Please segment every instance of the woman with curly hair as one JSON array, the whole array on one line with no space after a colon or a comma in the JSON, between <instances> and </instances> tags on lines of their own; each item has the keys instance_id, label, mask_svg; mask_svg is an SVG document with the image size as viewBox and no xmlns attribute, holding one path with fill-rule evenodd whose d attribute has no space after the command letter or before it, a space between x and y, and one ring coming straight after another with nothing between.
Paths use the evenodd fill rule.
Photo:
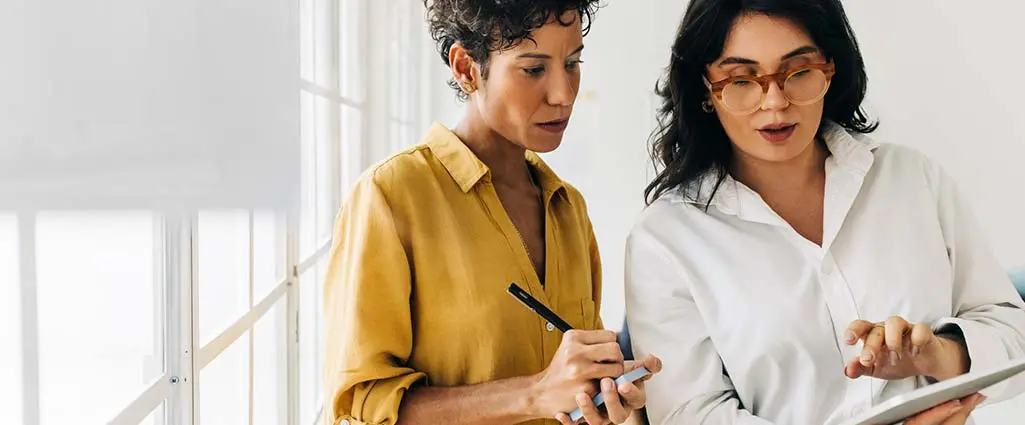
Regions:
<instances>
[{"instance_id":1,"label":"woman with curly hair","mask_svg":"<svg viewBox=\"0 0 1025 425\"><path fill-rule=\"evenodd\" d=\"M599 313L601 285L599 253L583 199L577 190L560 179L534 152L550 152L560 145L579 87L582 44L598 0L499 1L495 0L425 0L431 32L452 75L451 86L466 103L465 116L454 129L434 124L419 144L375 166L362 176L338 217L325 290L327 394L332 398L325 415L331 424L457 424L572 423L566 413L580 407L588 424L622 423L646 401L643 383L616 386L611 379L642 364L655 373L662 367L655 356L636 363L624 361L614 332L604 330ZM575 328L564 335L505 293L509 283L517 283ZM606 401L600 412L590 399L600 391Z\"/></svg>"}]
</instances>

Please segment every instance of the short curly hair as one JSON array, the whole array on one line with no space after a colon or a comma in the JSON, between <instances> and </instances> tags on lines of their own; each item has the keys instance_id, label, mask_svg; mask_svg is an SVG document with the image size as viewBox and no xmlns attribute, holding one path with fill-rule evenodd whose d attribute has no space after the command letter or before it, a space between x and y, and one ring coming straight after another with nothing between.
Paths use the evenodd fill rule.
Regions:
<instances>
[{"instance_id":1,"label":"short curly hair","mask_svg":"<svg viewBox=\"0 0 1025 425\"><path fill-rule=\"evenodd\" d=\"M457 42L466 48L470 57L481 65L482 76L487 77L489 55L491 51L502 50L512 47L524 40L531 40L531 33L545 25L554 15L560 24L567 26L572 25L574 21L563 22L561 17L567 11L577 11L581 19L582 31L585 36L588 32L595 13L600 6L600 0L424 0L431 36L436 42L439 53L444 63L449 66L449 50ZM459 89L459 84L451 78L447 84L454 89L461 100L466 100L467 95Z\"/></svg>"}]
</instances>

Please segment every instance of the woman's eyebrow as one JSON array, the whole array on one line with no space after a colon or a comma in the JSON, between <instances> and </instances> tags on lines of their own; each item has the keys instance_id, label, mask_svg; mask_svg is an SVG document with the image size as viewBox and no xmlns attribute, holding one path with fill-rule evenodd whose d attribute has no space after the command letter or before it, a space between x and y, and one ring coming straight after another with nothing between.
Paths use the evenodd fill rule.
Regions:
<instances>
[{"instance_id":1,"label":"woman's eyebrow","mask_svg":"<svg viewBox=\"0 0 1025 425\"><path fill-rule=\"evenodd\" d=\"M718 63L718 67L721 67L729 65L757 65L760 63L755 60L741 57L727 57ZM797 56L812 53L818 53L821 51L816 47L808 45L796 49L782 56L781 60L787 60Z\"/></svg>"}]
</instances>

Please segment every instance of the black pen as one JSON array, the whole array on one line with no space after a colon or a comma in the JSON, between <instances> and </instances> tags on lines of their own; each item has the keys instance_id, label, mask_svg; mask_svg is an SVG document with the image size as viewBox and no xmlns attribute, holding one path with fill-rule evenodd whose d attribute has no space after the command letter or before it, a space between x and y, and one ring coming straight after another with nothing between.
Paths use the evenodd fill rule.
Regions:
<instances>
[{"instance_id":1,"label":"black pen","mask_svg":"<svg viewBox=\"0 0 1025 425\"><path fill-rule=\"evenodd\" d=\"M550 323L564 333L573 329L570 325L532 296L513 282L508 287L508 292L521 302L529 309L539 315Z\"/></svg>"}]
</instances>

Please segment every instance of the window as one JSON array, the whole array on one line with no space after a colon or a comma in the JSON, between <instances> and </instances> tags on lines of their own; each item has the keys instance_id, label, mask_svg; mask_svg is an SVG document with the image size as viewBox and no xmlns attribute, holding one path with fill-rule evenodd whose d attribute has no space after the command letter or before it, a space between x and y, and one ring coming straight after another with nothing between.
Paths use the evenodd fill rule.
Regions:
<instances>
[{"instance_id":1,"label":"window","mask_svg":"<svg viewBox=\"0 0 1025 425\"><path fill-rule=\"evenodd\" d=\"M254 282L253 293L253 300L261 300L265 298L287 278L287 223L283 214L276 214L272 211L263 210L254 212L253 219L252 239L253 261L252 278Z\"/></svg>"},{"instance_id":2,"label":"window","mask_svg":"<svg viewBox=\"0 0 1025 425\"><path fill-rule=\"evenodd\" d=\"M411 143L422 128L418 65L426 32L422 22L423 4L416 0L299 0L295 6L299 47L297 107L301 116L297 138L301 153L297 208L293 211L253 210L208 210L189 212L119 211L56 211L0 212L0 341L21 350L0 350L0 423L43 425L74 422L143 425L313 425L324 417L323 352L325 343L322 295L335 217L353 183L366 168L389 152ZM388 25L368 25L372 16L387 20ZM386 67L388 72L371 73L371 63ZM371 139L391 141L380 147L370 143Z\"/></svg>"},{"instance_id":3,"label":"window","mask_svg":"<svg viewBox=\"0 0 1025 425\"><path fill-rule=\"evenodd\" d=\"M424 30L417 20L423 17L422 3L415 0L397 0L390 3L392 10L391 16L396 17L391 20L389 48L392 63L389 88L390 96L389 120L390 124L390 139L398 149L415 143L423 126L417 115L420 99L417 80L421 74L419 65L421 59L419 45Z\"/></svg>"},{"instance_id":4,"label":"window","mask_svg":"<svg viewBox=\"0 0 1025 425\"><path fill-rule=\"evenodd\" d=\"M250 337L246 331L225 350L219 354L201 370L199 382L200 414L201 423L224 425L243 425L249 423L250 413L249 373L250 369Z\"/></svg>"},{"instance_id":5,"label":"window","mask_svg":"<svg viewBox=\"0 0 1025 425\"><path fill-rule=\"evenodd\" d=\"M0 396L5 400L0 413L1 423L56 424L71 422L125 424L288 424L299 409L290 406L290 357L295 350L296 321L287 320L298 304L298 282L288 273L290 228L284 215L271 211L213 211L187 215L167 215L146 211L47 211L19 214L0 214L0 316L0 337L23 350L3 350ZM22 362L22 353L29 353L31 362ZM305 310L318 312L314 305L304 305ZM30 296L22 297L23 288L30 288Z\"/></svg>"},{"instance_id":6,"label":"window","mask_svg":"<svg viewBox=\"0 0 1025 425\"><path fill-rule=\"evenodd\" d=\"M257 322L252 341L254 346L252 386L253 396L253 425L276 425L288 423L288 401L287 336L287 301L283 299L276 303L274 307Z\"/></svg>"},{"instance_id":7,"label":"window","mask_svg":"<svg viewBox=\"0 0 1025 425\"><path fill-rule=\"evenodd\" d=\"M198 290L198 317L200 341L204 345L210 342L251 308L250 285L250 219L248 211L205 211L198 214L196 238L193 251L193 259L197 268L196 283Z\"/></svg>"},{"instance_id":8,"label":"window","mask_svg":"<svg viewBox=\"0 0 1025 425\"><path fill-rule=\"evenodd\" d=\"M312 79L304 77L300 95L304 109L302 123L303 183L299 225L300 229L298 280L298 418L300 424L314 424L320 419L324 397L321 345L323 324L321 300L322 275L318 272L326 261L335 218L345 192L364 166L359 146L363 143L363 123L366 108L363 92L363 44L364 12L369 2L362 0L301 0L313 4L305 9L313 11L313 17L303 18L317 35L313 41L313 47L303 50L314 58L303 62L313 66Z\"/></svg>"},{"instance_id":9,"label":"window","mask_svg":"<svg viewBox=\"0 0 1025 425\"><path fill-rule=\"evenodd\" d=\"M319 324L315 305L318 299L315 286L316 269L310 269L300 277L299 304L299 316L298 325L300 330L299 337L299 396L300 424L310 424L314 422L322 391L321 386L319 355L317 351L315 334Z\"/></svg>"},{"instance_id":10,"label":"window","mask_svg":"<svg viewBox=\"0 0 1025 425\"><path fill-rule=\"evenodd\" d=\"M18 243L18 220L14 214L0 212L0 344L6 347L22 347L19 343L21 336L20 281ZM0 351L0 404L0 423L22 424L22 372L21 349L5 349Z\"/></svg>"},{"instance_id":11,"label":"window","mask_svg":"<svg viewBox=\"0 0 1025 425\"><path fill-rule=\"evenodd\" d=\"M198 291L197 305L199 310L192 317L198 320L199 339L201 347L195 390L198 394L200 423L249 425L252 405L251 380L253 350L252 323L264 314L255 309L257 301L254 296L255 278L252 272L256 267L255 254L255 214L248 211L200 211L196 218L195 238L191 246L195 281L192 286Z\"/></svg>"},{"instance_id":12,"label":"window","mask_svg":"<svg viewBox=\"0 0 1025 425\"><path fill-rule=\"evenodd\" d=\"M158 407L153 410L149 415L140 422L140 425L162 425L166 424L166 407L164 403L161 403Z\"/></svg>"},{"instance_id":13,"label":"window","mask_svg":"<svg viewBox=\"0 0 1025 425\"><path fill-rule=\"evenodd\" d=\"M155 272L154 262L161 249L155 245L155 217L152 213L120 212L60 213L39 213L35 218L40 410L42 424L62 424L71 422L102 423L115 415L163 374L162 325L157 304L163 283Z\"/></svg>"}]
</instances>

